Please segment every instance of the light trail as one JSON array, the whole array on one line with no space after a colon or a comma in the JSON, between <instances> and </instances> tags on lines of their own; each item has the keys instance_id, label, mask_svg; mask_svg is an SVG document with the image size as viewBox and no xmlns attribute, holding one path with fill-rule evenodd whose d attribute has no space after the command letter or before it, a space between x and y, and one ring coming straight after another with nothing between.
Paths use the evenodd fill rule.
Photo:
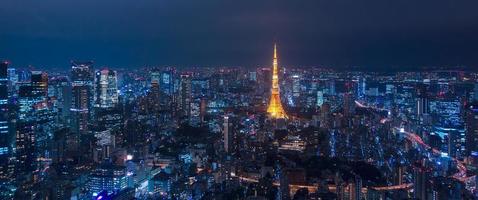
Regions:
<instances>
[{"instance_id":1,"label":"light trail","mask_svg":"<svg viewBox=\"0 0 478 200\"><path fill-rule=\"evenodd\" d=\"M406 131L398 127L395 127L396 131L400 133L405 135L405 139L406 138L412 142L413 142L422 146L426 150L431 150L432 152L433 153L438 155L439 156L443 155L443 152L437 149L431 147L423 141L421 137L414 133ZM453 157L449 157L456 163L457 163L457 169L460 171L451 176L451 177L456 179L462 182L466 182L470 177L466 177L466 167L463 163L463 162Z\"/></svg>"},{"instance_id":2,"label":"light trail","mask_svg":"<svg viewBox=\"0 0 478 200\"><path fill-rule=\"evenodd\" d=\"M370 187L373 189L379 191L389 191L394 190L409 189L414 185L411 183L405 183L405 184L386 186L374 187ZM293 189L306 188L311 192L318 190L318 186L312 185L291 184L290 185L289 183L289 187ZM231 176L239 178L239 180L251 183L257 183L260 181L256 178L252 178L243 176L238 176L234 174L231 174ZM279 182L276 181L272 184L275 186L280 186ZM328 186L329 190L333 190L337 187L333 186Z\"/></svg>"},{"instance_id":3,"label":"light trail","mask_svg":"<svg viewBox=\"0 0 478 200\"><path fill-rule=\"evenodd\" d=\"M420 145L425 149L427 150L431 150L432 153L437 154L440 156L444 153L437 149L431 147L423 141L421 137L414 133L413 133L399 129L401 128L395 127L396 130L400 133L404 134L405 136L408 140ZM474 177L475 176L469 177L466 176L466 167L463 162L453 157L450 158L457 163L457 169L460 171L451 176L451 177L460 181L463 182L469 181L470 179ZM366 105L365 104L355 100L355 104L359 107L372 109L380 111L386 111L391 112L388 110L384 109ZM380 123L385 123L391 120L392 119L384 118L380 120Z\"/></svg>"}]
</instances>

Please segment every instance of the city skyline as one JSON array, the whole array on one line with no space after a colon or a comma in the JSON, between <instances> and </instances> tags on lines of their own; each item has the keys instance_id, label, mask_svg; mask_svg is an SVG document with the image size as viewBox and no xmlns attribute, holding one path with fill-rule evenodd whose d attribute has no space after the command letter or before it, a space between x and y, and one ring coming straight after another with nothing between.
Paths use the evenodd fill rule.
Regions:
<instances>
[{"instance_id":1,"label":"city skyline","mask_svg":"<svg viewBox=\"0 0 478 200\"><path fill-rule=\"evenodd\" d=\"M478 36L478 1L425 0L421 1L345 0L247 0L230 2L222 0L136 0L68 1L60 0L25 1L5 0L0 9L0 161L0 200L277 200L478 200Z\"/></svg>"}]
</instances>

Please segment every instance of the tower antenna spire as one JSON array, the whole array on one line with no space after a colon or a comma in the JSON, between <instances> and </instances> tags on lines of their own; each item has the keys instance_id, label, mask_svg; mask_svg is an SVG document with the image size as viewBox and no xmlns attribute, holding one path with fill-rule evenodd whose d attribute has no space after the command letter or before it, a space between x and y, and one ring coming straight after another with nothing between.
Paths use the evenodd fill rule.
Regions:
<instances>
[{"instance_id":1,"label":"tower antenna spire","mask_svg":"<svg viewBox=\"0 0 478 200\"><path fill-rule=\"evenodd\" d=\"M272 57L276 59L277 57L277 46L275 42L274 43L274 57Z\"/></svg>"},{"instance_id":2,"label":"tower antenna spire","mask_svg":"<svg viewBox=\"0 0 478 200\"><path fill-rule=\"evenodd\" d=\"M272 67L272 80L271 95L269 105L267 111L268 114L273 118L287 118L287 115L281 103L280 97L279 80L279 74L278 76L279 71L278 67L277 50L277 46L275 42L274 45L274 53Z\"/></svg>"}]
</instances>

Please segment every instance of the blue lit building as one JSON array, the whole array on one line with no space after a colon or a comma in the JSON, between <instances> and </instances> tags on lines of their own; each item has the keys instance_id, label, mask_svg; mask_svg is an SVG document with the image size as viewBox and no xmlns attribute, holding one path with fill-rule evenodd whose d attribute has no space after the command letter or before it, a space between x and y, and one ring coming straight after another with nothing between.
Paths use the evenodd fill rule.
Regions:
<instances>
[{"instance_id":1,"label":"blue lit building","mask_svg":"<svg viewBox=\"0 0 478 200\"><path fill-rule=\"evenodd\" d=\"M156 175L149 181L148 188L149 192L153 194L153 195L157 197L159 196L164 197L169 195L171 188L171 179L170 175L164 172L161 172Z\"/></svg>"},{"instance_id":2,"label":"blue lit building","mask_svg":"<svg viewBox=\"0 0 478 200\"><path fill-rule=\"evenodd\" d=\"M478 103L473 103L469 105L468 105L466 109L466 147L467 155L471 155L476 161L475 163L478 164Z\"/></svg>"},{"instance_id":3,"label":"blue lit building","mask_svg":"<svg viewBox=\"0 0 478 200\"><path fill-rule=\"evenodd\" d=\"M89 177L89 182L88 180L87 187L88 191L92 196L96 196L103 191L107 191L108 194L112 194L116 191L120 191L126 188L128 181L128 177L126 174L126 167L114 165L108 162L102 164L92 171Z\"/></svg>"},{"instance_id":4,"label":"blue lit building","mask_svg":"<svg viewBox=\"0 0 478 200\"><path fill-rule=\"evenodd\" d=\"M465 154L465 143L466 139L465 128L463 125L463 120L461 114L461 103L458 99L452 98L450 99L436 99L430 102L430 110L432 117L433 123L432 134L435 134L441 137L443 144L442 148L443 152L447 152L450 156L457 157L463 157Z\"/></svg>"},{"instance_id":5,"label":"blue lit building","mask_svg":"<svg viewBox=\"0 0 478 200\"><path fill-rule=\"evenodd\" d=\"M11 109L8 102L8 72L7 74L8 66L8 62L1 62L0 65L0 179L6 179L11 178L12 174L13 167L11 164L11 160L13 156L13 151L15 143L14 135L12 130L10 118L11 111L9 110Z\"/></svg>"}]
</instances>

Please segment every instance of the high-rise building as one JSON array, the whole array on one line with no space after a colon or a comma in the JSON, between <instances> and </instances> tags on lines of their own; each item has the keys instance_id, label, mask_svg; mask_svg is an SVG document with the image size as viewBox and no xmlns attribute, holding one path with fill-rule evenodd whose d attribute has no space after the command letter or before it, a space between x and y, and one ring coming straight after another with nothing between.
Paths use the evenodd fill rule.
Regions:
<instances>
[{"instance_id":1,"label":"high-rise building","mask_svg":"<svg viewBox=\"0 0 478 200\"><path fill-rule=\"evenodd\" d=\"M166 70L161 73L161 78L160 83L159 85L161 89L165 94L170 95L174 93L175 92L174 87L174 76L176 71L175 68L169 67Z\"/></svg>"},{"instance_id":2,"label":"high-rise building","mask_svg":"<svg viewBox=\"0 0 478 200\"><path fill-rule=\"evenodd\" d=\"M366 81L364 77L359 77L357 91L357 96L359 99L363 99L365 97L366 87Z\"/></svg>"},{"instance_id":3,"label":"high-rise building","mask_svg":"<svg viewBox=\"0 0 478 200\"><path fill-rule=\"evenodd\" d=\"M161 74L159 70L155 69L154 68L151 72L151 78L150 83L151 87L150 91L152 96L152 102L156 108L159 108L160 104L160 93Z\"/></svg>"},{"instance_id":4,"label":"high-rise building","mask_svg":"<svg viewBox=\"0 0 478 200\"><path fill-rule=\"evenodd\" d=\"M51 99L54 99L55 109L57 110L58 114L57 122L68 127L70 118L71 96L71 86L67 76L59 76L59 77L55 77L50 80L49 81L48 88L49 97L54 97Z\"/></svg>"},{"instance_id":5,"label":"high-rise building","mask_svg":"<svg viewBox=\"0 0 478 200\"><path fill-rule=\"evenodd\" d=\"M430 174L429 169L423 166L419 165L413 167L413 180L414 192L413 194L414 198L421 199L429 199L427 198Z\"/></svg>"},{"instance_id":6,"label":"high-rise building","mask_svg":"<svg viewBox=\"0 0 478 200\"><path fill-rule=\"evenodd\" d=\"M95 197L102 191L107 191L108 195L116 191L125 189L127 186L127 181L126 168L122 166L113 165L112 163L107 162L102 164L92 171L91 175L89 177L88 187L87 187L90 194Z\"/></svg>"},{"instance_id":7,"label":"high-rise building","mask_svg":"<svg viewBox=\"0 0 478 200\"><path fill-rule=\"evenodd\" d=\"M350 184L349 188L349 192L350 200L361 200L362 198L362 181L361 177L356 175L354 179L354 182Z\"/></svg>"},{"instance_id":8,"label":"high-rise building","mask_svg":"<svg viewBox=\"0 0 478 200\"><path fill-rule=\"evenodd\" d=\"M351 93L345 93L343 98L344 98L343 108L343 112L344 116L350 116L354 115L355 111L355 102Z\"/></svg>"},{"instance_id":9,"label":"high-rise building","mask_svg":"<svg viewBox=\"0 0 478 200\"><path fill-rule=\"evenodd\" d=\"M329 103L324 103L321 108L320 115L320 127L326 128L330 128L331 124L330 116L331 108Z\"/></svg>"},{"instance_id":10,"label":"high-rise building","mask_svg":"<svg viewBox=\"0 0 478 200\"><path fill-rule=\"evenodd\" d=\"M93 81L92 72L92 62L72 62L71 78L72 90L72 104L70 109L71 113L72 121L72 132L78 134L83 134L87 133L88 121L90 118L91 105L92 101L92 85ZM79 138L75 139L79 141Z\"/></svg>"},{"instance_id":11,"label":"high-rise building","mask_svg":"<svg viewBox=\"0 0 478 200\"><path fill-rule=\"evenodd\" d=\"M232 141L231 132L229 129L230 129L229 118L228 116L224 116L223 129L223 135L224 149L226 153L230 153L232 144L231 146Z\"/></svg>"},{"instance_id":12,"label":"high-rise building","mask_svg":"<svg viewBox=\"0 0 478 200\"><path fill-rule=\"evenodd\" d=\"M94 102L95 102L94 106L100 108L110 108L115 107L118 103L118 95L117 78L116 71L111 70L107 69L103 69L96 72L95 77L95 91Z\"/></svg>"},{"instance_id":13,"label":"high-rise building","mask_svg":"<svg viewBox=\"0 0 478 200\"><path fill-rule=\"evenodd\" d=\"M324 104L324 95L322 91L317 91L317 106L320 107Z\"/></svg>"},{"instance_id":14,"label":"high-rise building","mask_svg":"<svg viewBox=\"0 0 478 200\"><path fill-rule=\"evenodd\" d=\"M8 68L8 80L9 96L15 96L18 94L16 93L17 89L16 87L18 80L18 75L15 68Z\"/></svg>"},{"instance_id":15,"label":"high-rise building","mask_svg":"<svg viewBox=\"0 0 478 200\"><path fill-rule=\"evenodd\" d=\"M179 98L178 106L179 108L180 116L184 116L188 121L191 115L191 111L192 91L192 78L190 74L182 74L180 77Z\"/></svg>"},{"instance_id":16,"label":"high-rise building","mask_svg":"<svg viewBox=\"0 0 478 200\"><path fill-rule=\"evenodd\" d=\"M150 79L151 77L150 83L152 88L157 87L159 89L160 84L162 80L161 79L161 72L157 69L153 69L151 72L150 77L151 75Z\"/></svg>"},{"instance_id":17,"label":"high-rise building","mask_svg":"<svg viewBox=\"0 0 478 200\"><path fill-rule=\"evenodd\" d=\"M466 153L467 155L478 154L478 106L477 102L467 106L466 111L466 140L465 145Z\"/></svg>"},{"instance_id":18,"label":"high-rise building","mask_svg":"<svg viewBox=\"0 0 478 200\"><path fill-rule=\"evenodd\" d=\"M429 112L429 101L427 95L426 87L423 85L419 85L418 88L417 92L416 107L416 111L417 119L421 120L420 119L424 114L428 114Z\"/></svg>"},{"instance_id":19,"label":"high-rise building","mask_svg":"<svg viewBox=\"0 0 478 200\"><path fill-rule=\"evenodd\" d=\"M34 167L35 153L36 140L34 126L35 128L35 121L19 121L16 126L16 158L17 158L15 171L19 174L27 173L33 171Z\"/></svg>"},{"instance_id":20,"label":"high-rise building","mask_svg":"<svg viewBox=\"0 0 478 200\"><path fill-rule=\"evenodd\" d=\"M32 71L31 74L31 86L32 91L31 91L33 96L43 97L47 97L48 93L48 76L46 72L38 71Z\"/></svg>"},{"instance_id":21,"label":"high-rise building","mask_svg":"<svg viewBox=\"0 0 478 200\"><path fill-rule=\"evenodd\" d=\"M18 101L19 106L16 130L16 151L17 165L16 170L22 174L28 174L42 166L39 158L44 158L48 153L48 145L53 133L53 127L55 122L54 118L54 114L51 110L48 101L48 77L47 73L39 71L31 71L31 82L22 84L19 88Z\"/></svg>"},{"instance_id":22,"label":"high-rise building","mask_svg":"<svg viewBox=\"0 0 478 200\"><path fill-rule=\"evenodd\" d=\"M279 80L278 73L279 75L278 63L277 52L277 48L275 44L274 46L273 66L272 81L272 86L271 91L270 102L268 107L267 112L272 118L287 118L287 115L282 105L280 97Z\"/></svg>"},{"instance_id":23,"label":"high-rise building","mask_svg":"<svg viewBox=\"0 0 478 200\"><path fill-rule=\"evenodd\" d=\"M474 92L473 101L478 101L478 83L475 83L474 86Z\"/></svg>"},{"instance_id":24,"label":"high-rise building","mask_svg":"<svg viewBox=\"0 0 478 200\"><path fill-rule=\"evenodd\" d=\"M205 118L207 110L207 101L206 97L202 97L200 100L200 120L201 124L205 122Z\"/></svg>"},{"instance_id":25,"label":"high-rise building","mask_svg":"<svg viewBox=\"0 0 478 200\"><path fill-rule=\"evenodd\" d=\"M300 80L301 80L299 75L295 74L296 75L292 75L292 94L294 97L298 97L300 96L301 88Z\"/></svg>"},{"instance_id":26,"label":"high-rise building","mask_svg":"<svg viewBox=\"0 0 478 200\"><path fill-rule=\"evenodd\" d=\"M327 80L325 84L326 87L324 91L327 95L336 95L336 85L335 80L331 79L332 80Z\"/></svg>"},{"instance_id":27,"label":"high-rise building","mask_svg":"<svg viewBox=\"0 0 478 200\"><path fill-rule=\"evenodd\" d=\"M0 179L7 178L11 175L11 159L13 155L13 151L15 143L14 135L12 129L10 117L10 107L8 103L8 79L7 72L9 63L5 61L0 63L0 136Z\"/></svg>"},{"instance_id":28,"label":"high-rise building","mask_svg":"<svg viewBox=\"0 0 478 200\"><path fill-rule=\"evenodd\" d=\"M291 199L290 196L289 179L288 178L287 173L280 164L277 164L276 173L276 179L279 179L276 181L279 181L280 185L278 189L278 193L277 194L276 199L281 200L289 200Z\"/></svg>"}]
</instances>

